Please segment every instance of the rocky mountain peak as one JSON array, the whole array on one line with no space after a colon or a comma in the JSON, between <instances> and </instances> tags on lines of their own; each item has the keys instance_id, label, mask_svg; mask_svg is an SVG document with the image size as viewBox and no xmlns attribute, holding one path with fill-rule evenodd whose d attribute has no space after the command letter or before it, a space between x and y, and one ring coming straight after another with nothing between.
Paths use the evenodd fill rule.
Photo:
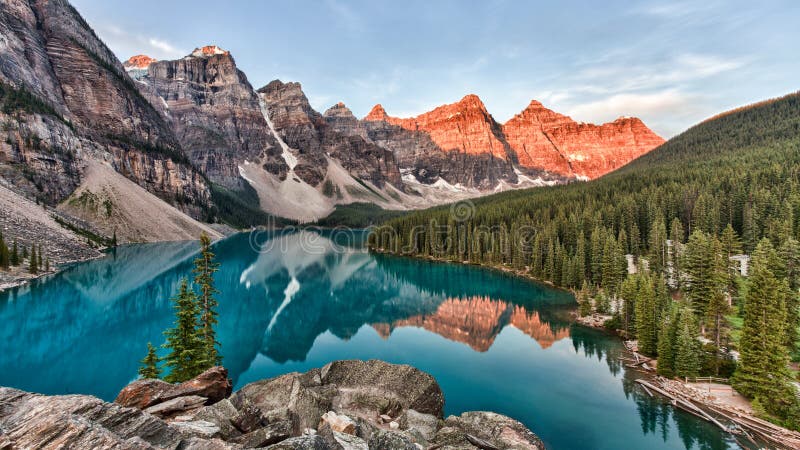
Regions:
<instances>
[{"instance_id":1,"label":"rocky mountain peak","mask_svg":"<svg viewBox=\"0 0 800 450\"><path fill-rule=\"evenodd\" d=\"M473 94L469 94L464 96L460 101L454 104L462 107L466 109L476 109L484 111L487 111L485 106L481 99L477 95Z\"/></svg>"},{"instance_id":2,"label":"rocky mountain peak","mask_svg":"<svg viewBox=\"0 0 800 450\"><path fill-rule=\"evenodd\" d=\"M508 121L506 125L517 123L527 123L532 125L549 126L557 126L575 123L573 119L568 116L560 114L544 106L540 101L532 100L526 108L521 112Z\"/></svg>"},{"instance_id":3,"label":"rocky mountain peak","mask_svg":"<svg viewBox=\"0 0 800 450\"><path fill-rule=\"evenodd\" d=\"M364 120L369 121L378 121L385 120L389 117L385 110L381 104L376 104L364 118Z\"/></svg>"},{"instance_id":4,"label":"rocky mountain peak","mask_svg":"<svg viewBox=\"0 0 800 450\"><path fill-rule=\"evenodd\" d=\"M153 58L146 55L141 54L139 55L135 55L129 58L123 65L126 70L145 69L152 63L157 62L157 60Z\"/></svg>"},{"instance_id":5,"label":"rocky mountain peak","mask_svg":"<svg viewBox=\"0 0 800 450\"><path fill-rule=\"evenodd\" d=\"M327 118L335 118L352 119L356 119L354 115L350 109L342 102L338 102L338 103L330 108L324 112L323 116Z\"/></svg>"},{"instance_id":6,"label":"rocky mountain peak","mask_svg":"<svg viewBox=\"0 0 800 450\"><path fill-rule=\"evenodd\" d=\"M216 45L208 45L195 49L189 56L196 57L207 57L217 55L230 55L229 51L224 50Z\"/></svg>"}]
</instances>

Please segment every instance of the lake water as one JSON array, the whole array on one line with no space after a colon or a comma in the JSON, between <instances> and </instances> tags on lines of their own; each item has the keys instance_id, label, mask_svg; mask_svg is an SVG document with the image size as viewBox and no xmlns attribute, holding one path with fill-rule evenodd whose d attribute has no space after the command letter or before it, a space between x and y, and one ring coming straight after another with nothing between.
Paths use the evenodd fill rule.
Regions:
<instances>
[{"instance_id":1,"label":"lake water","mask_svg":"<svg viewBox=\"0 0 800 450\"><path fill-rule=\"evenodd\" d=\"M627 372L618 358L623 348L616 338L573 324L569 314L576 307L572 295L497 272L465 266L367 254L357 237L304 232L236 235L214 245L221 267L215 278L219 291L219 338L225 363L237 388L253 381L292 371L305 371L337 359L377 359L413 365L435 376L445 394L447 415L470 410L491 410L514 417L529 426L551 449L581 449L738 448L731 438L712 426L647 395L634 385L635 373ZM146 354L146 343L163 344L163 332L173 321L170 299L182 277L189 275L198 244L192 242L125 246L102 259L74 265L61 273L0 294L0 385L49 394L84 393L112 401L121 388L136 377L138 361Z\"/></svg>"}]
</instances>

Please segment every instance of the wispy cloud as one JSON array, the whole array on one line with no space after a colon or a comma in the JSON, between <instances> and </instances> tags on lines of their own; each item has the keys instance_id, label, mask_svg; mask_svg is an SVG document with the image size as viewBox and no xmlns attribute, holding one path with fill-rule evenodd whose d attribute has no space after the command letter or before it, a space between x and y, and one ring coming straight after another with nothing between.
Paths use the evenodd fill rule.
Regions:
<instances>
[{"instance_id":1,"label":"wispy cloud","mask_svg":"<svg viewBox=\"0 0 800 450\"><path fill-rule=\"evenodd\" d=\"M134 32L129 31L113 24L102 24L97 27L97 32L106 44L123 60L135 54L146 54L157 59L170 59L179 58L188 54L188 51L177 46L159 37L153 36L147 36Z\"/></svg>"},{"instance_id":2,"label":"wispy cloud","mask_svg":"<svg viewBox=\"0 0 800 450\"><path fill-rule=\"evenodd\" d=\"M687 53L678 55L661 62L650 64L631 64L601 65L591 66L577 72L574 77L578 83L579 88L592 93L616 93L634 90L643 90L661 88L699 80L744 67L749 61L743 58L726 58L721 56L696 54Z\"/></svg>"},{"instance_id":3,"label":"wispy cloud","mask_svg":"<svg viewBox=\"0 0 800 450\"><path fill-rule=\"evenodd\" d=\"M346 2L338 0L326 0L325 3L328 8L333 14L340 24L341 24L346 28L352 31L362 31L364 28L364 22L359 14Z\"/></svg>"}]
</instances>

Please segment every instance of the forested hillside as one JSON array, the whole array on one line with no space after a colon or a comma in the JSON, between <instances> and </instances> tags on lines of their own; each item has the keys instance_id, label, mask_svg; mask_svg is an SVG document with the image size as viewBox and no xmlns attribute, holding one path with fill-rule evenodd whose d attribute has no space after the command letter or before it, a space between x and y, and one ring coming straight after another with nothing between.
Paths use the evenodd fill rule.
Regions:
<instances>
[{"instance_id":1,"label":"forested hillside","mask_svg":"<svg viewBox=\"0 0 800 450\"><path fill-rule=\"evenodd\" d=\"M500 194L457 205L430 209L392 220L371 235L369 244L377 250L514 268L540 279L578 291L586 313L592 308L614 315L615 326L639 341L642 352L660 356L662 374L687 376L730 371L730 349L737 346L742 355L732 381L741 392L755 399L766 417L797 427L798 410L794 390L788 388L788 356L796 350L798 315L798 294L800 190L800 93L727 112L699 124L620 170L592 182ZM752 254L749 281L734 275L729 257L741 253ZM638 274L629 275L625 254L633 255L639 266ZM707 345L701 349L696 338L702 334ZM741 331L731 325L743 321Z\"/></svg>"}]
</instances>

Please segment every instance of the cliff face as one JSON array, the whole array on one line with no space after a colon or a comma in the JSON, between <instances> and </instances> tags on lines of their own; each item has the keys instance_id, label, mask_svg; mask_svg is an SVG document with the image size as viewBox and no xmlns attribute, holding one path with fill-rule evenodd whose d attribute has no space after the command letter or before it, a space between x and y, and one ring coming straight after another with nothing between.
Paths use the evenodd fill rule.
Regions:
<instances>
[{"instance_id":1,"label":"cliff face","mask_svg":"<svg viewBox=\"0 0 800 450\"><path fill-rule=\"evenodd\" d=\"M433 183L440 177L453 184L482 188L494 187L498 182L517 183L520 170L526 176L539 177L543 180L559 182L571 178L595 178L616 169L661 144L663 140L650 130L638 119L626 118L602 125L584 124L545 108L540 102L533 100L526 109L502 126L496 123L477 96L470 94L457 103L442 106L414 118L398 118L389 116L381 105L376 105L364 119L373 140L394 151L402 170L412 173L422 183Z\"/></svg>"},{"instance_id":2,"label":"cliff face","mask_svg":"<svg viewBox=\"0 0 800 450\"><path fill-rule=\"evenodd\" d=\"M661 144L665 141L649 129L637 118L620 118L613 122L599 125L576 122L570 118L547 109L540 103L534 100L528 107L503 125L503 131L511 147L517 151L520 165L527 167L540 167L552 172L567 176L572 176L590 179L596 178L618 168Z\"/></svg>"},{"instance_id":3,"label":"cliff face","mask_svg":"<svg viewBox=\"0 0 800 450\"><path fill-rule=\"evenodd\" d=\"M442 106L414 118L397 118L389 116L381 105L376 105L364 119L372 139L395 153L402 171L411 175L418 181L425 184L435 183L440 178L451 184L471 188L492 189L501 181L513 184L519 182L513 165L517 162L516 154L504 139L501 128L494 120L478 97L474 95L469 95L456 103Z\"/></svg>"},{"instance_id":4,"label":"cliff face","mask_svg":"<svg viewBox=\"0 0 800 450\"><path fill-rule=\"evenodd\" d=\"M288 146L297 151L298 161L295 171L302 180L315 186L325 179L327 172L326 156L334 158L353 176L369 182L378 187L383 187L387 182L402 190L400 172L393 153L377 145L369 138L365 128L345 105L340 103L331 108L323 115L313 109L309 103L299 83L286 83L276 80L259 90L268 108L273 127Z\"/></svg>"},{"instance_id":5,"label":"cliff face","mask_svg":"<svg viewBox=\"0 0 800 450\"><path fill-rule=\"evenodd\" d=\"M64 0L16 0L0 3L0 33L3 37L3 51L0 57L0 81L3 93L4 112L0 114L6 126L2 132L4 138L0 144L0 172L4 177L19 181L18 190L52 204L63 200L80 184L87 159L104 160L134 182L196 216L210 205L210 195L203 177L190 166L169 126L159 112L140 94L120 63L73 8Z\"/></svg>"},{"instance_id":6,"label":"cliff face","mask_svg":"<svg viewBox=\"0 0 800 450\"><path fill-rule=\"evenodd\" d=\"M261 161L268 170L276 174L285 174L288 168L280 156L280 147L270 132L260 106L258 97L244 74L238 70L232 55L216 46L208 46L195 50L191 55L174 61L154 61L135 57L128 61L129 70L141 70L141 63L149 61L146 66L146 73L139 78L143 94L156 96L153 103L160 102L165 106L165 113L174 132L192 163L199 168L213 181L233 189L240 188L243 181L239 176L238 166L245 161Z\"/></svg>"}]
</instances>

